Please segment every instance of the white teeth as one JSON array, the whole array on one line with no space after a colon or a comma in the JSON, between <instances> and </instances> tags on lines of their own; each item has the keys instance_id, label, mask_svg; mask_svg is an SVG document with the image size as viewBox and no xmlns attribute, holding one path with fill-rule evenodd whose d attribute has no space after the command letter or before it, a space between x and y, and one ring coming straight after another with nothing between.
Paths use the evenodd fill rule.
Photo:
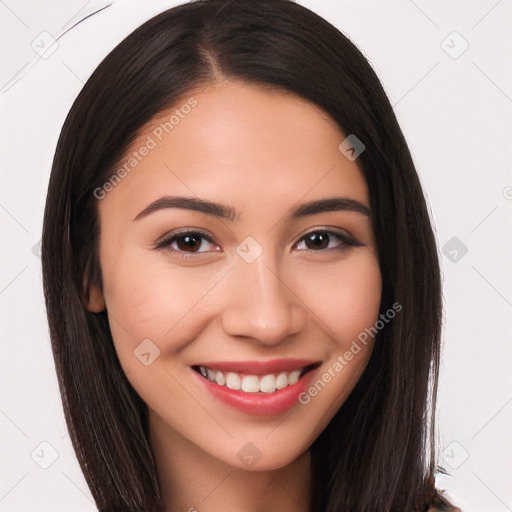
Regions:
<instances>
[{"instance_id":1,"label":"white teeth","mask_svg":"<svg viewBox=\"0 0 512 512\"><path fill-rule=\"evenodd\" d=\"M301 370L293 370L288 377L288 384L290 385L294 384L299 380L299 376L301 372Z\"/></svg>"},{"instance_id":2,"label":"white teeth","mask_svg":"<svg viewBox=\"0 0 512 512\"><path fill-rule=\"evenodd\" d=\"M276 387L278 390L283 388L287 386L288 384L288 377L286 373L287 372L281 372L276 379Z\"/></svg>"},{"instance_id":3,"label":"white teeth","mask_svg":"<svg viewBox=\"0 0 512 512\"><path fill-rule=\"evenodd\" d=\"M259 380L257 376L253 375L251 375L243 377L241 385L242 390L246 392L259 392Z\"/></svg>"},{"instance_id":4,"label":"white teeth","mask_svg":"<svg viewBox=\"0 0 512 512\"><path fill-rule=\"evenodd\" d=\"M274 375L266 375L259 380L259 385L260 391L267 393L275 392L276 388L276 381Z\"/></svg>"},{"instance_id":5,"label":"white teeth","mask_svg":"<svg viewBox=\"0 0 512 512\"><path fill-rule=\"evenodd\" d=\"M233 372L229 372L225 374L221 371L199 366L199 371L205 378L222 386L224 385L229 388L235 390L240 390L250 393L260 392L269 393L282 389L297 382L303 370L303 368L288 372L282 372L278 374L270 374L262 376L250 375L241 376L240 374Z\"/></svg>"},{"instance_id":6,"label":"white teeth","mask_svg":"<svg viewBox=\"0 0 512 512\"><path fill-rule=\"evenodd\" d=\"M229 372L226 376L226 386L231 389L236 390L240 390L241 388L241 380L239 375L235 373L231 372Z\"/></svg>"},{"instance_id":7,"label":"white teeth","mask_svg":"<svg viewBox=\"0 0 512 512\"><path fill-rule=\"evenodd\" d=\"M223 374L221 371L217 371L215 375L215 381L220 385L224 385L225 383L225 379Z\"/></svg>"}]
</instances>

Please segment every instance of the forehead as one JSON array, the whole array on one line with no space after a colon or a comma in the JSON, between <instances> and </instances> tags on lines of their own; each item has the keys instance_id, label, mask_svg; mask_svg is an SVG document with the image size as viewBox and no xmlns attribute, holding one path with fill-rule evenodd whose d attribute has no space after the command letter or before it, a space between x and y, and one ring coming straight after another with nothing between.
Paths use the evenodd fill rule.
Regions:
<instances>
[{"instance_id":1,"label":"forehead","mask_svg":"<svg viewBox=\"0 0 512 512\"><path fill-rule=\"evenodd\" d=\"M165 194L197 195L218 200L225 198L232 204L238 199L259 200L261 207L281 206L285 197L293 204L306 195L312 197L334 191L352 196L360 201L367 201L366 183L358 162L347 159L338 148L346 136L328 114L316 105L292 93L239 83L223 83L194 90L157 115L141 129L116 169L124 168L123 178L107 198L106 203L117 199L131 209Z\"/></svg>"}]
</instances>

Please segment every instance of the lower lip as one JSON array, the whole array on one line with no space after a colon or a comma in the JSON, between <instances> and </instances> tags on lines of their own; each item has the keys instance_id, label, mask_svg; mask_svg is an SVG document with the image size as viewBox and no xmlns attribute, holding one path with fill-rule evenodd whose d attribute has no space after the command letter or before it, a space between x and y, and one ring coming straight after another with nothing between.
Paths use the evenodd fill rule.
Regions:
<instances>
[{"instance_id":1,"label":"lower lip","mask_svg":"<svg viewBox=\"0 0 512 512\"><path fill-rule=\"evenodd\" d=\"M275 416L284 413L296 404L300 395L308 388L312 380L317 369L311 370L302 377L294 384L272 393L257 392L253 393L230 389L226 386L222 386L207 379L191 368L192 373L196 376L208 392L225 404L237 409L248 414L263 416Z\"/></svg>"}]
</instances>

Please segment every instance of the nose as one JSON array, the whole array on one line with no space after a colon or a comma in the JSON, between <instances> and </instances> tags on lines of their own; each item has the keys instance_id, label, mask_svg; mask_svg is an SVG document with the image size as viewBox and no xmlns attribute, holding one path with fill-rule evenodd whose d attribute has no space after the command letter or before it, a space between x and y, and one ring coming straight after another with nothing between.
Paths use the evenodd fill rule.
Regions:
<instances>
[{"instance_id":1,"label":"nose","mask_svg":"<svg viewBox=\"0 0 512 512\"><path fill-rule=\"evenodd\" d=\"M274 259L267 255L267 250L263 252L253 263L247 263L240 258L235 261L234 268L229 272L227 288L224 297L222 314L222 324L225 331L228 335L250 338L256 343L269 346L278 344L284 339L301 331L305 327L307 309L294 290L293 281L287 276L281 276Z\"/></svg>"}]
</instances>

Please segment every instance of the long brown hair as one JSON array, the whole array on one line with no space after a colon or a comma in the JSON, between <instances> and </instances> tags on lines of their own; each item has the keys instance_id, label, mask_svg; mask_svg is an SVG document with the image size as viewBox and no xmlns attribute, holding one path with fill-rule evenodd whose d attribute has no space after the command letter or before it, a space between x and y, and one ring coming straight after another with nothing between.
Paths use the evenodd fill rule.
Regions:
<instances>
[{"instance_id":1,"label":"long brown hair","mask_svg":"<svg viewBox=\"0 0 512 512\"><path fill-rule=\"evenodd\" d=\"M373 225L383 282L381 314L397 301L402 307L401 314L379 331L369 363L353 391L311 448L314 475L312 510L326 512L423 511L437 500L434 478L436 472L435 409L439 367L442 306L438 253L425 200L408 147L386 94L370 65L351 41L323 18L291 0L197 0L170 9L144 23L109 53L88 80L68 114L59 139L52 168L45 209L42 244L43 281L52 346L66 420L76 455L100 512L128 511L157 512L160 498L159 480L147 432L147 407L127 380L115 352L106 313L90 313L83 305L91 282L102 283L98 249L99 225L95 190L108 180L121 157L145 123L197 87L226 79L291 91L323 108L346 134L355 134L367 147L359 157L369 189Z\"/></svg>"}]
</instances>

